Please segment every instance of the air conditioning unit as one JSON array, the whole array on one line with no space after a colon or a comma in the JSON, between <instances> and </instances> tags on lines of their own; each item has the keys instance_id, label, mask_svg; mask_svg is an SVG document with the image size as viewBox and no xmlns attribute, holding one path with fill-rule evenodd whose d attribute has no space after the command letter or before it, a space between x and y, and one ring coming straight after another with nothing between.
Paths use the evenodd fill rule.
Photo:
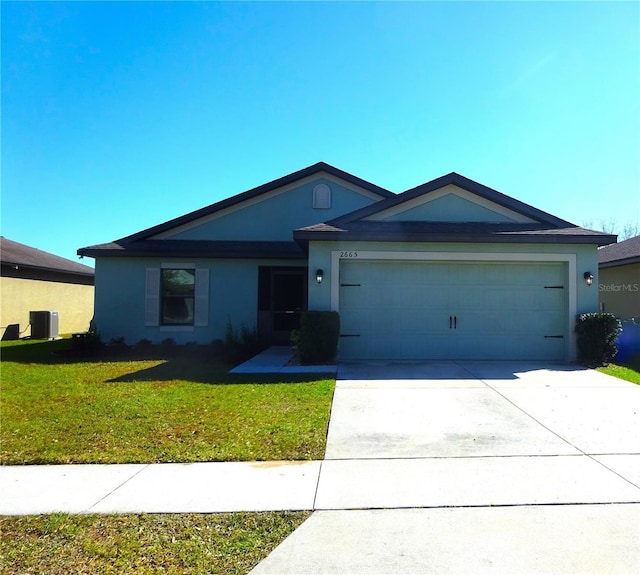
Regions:
<instances>
[{"instance_id":1,"label":"air conditioning unit","mask_svg":"<svg viewBox=\"0 0 640 575\"><path fill-rule=\"evenodd\" d=\"M57 311L30 311L31 337L34 339L54 339L59 337L59 317Z\"/></svg>"}]
</instances>

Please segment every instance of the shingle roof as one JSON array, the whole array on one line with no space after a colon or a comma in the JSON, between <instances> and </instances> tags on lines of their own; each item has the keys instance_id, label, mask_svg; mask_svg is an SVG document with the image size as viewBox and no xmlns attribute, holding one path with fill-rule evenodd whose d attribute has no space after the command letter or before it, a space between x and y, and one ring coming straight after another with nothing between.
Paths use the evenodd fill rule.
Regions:
<instances>
[{"instance_id":1,"label":"shingle roof","mask_svg":"<svg viewBox=\"0 0 640 575\"><path fill-rule=\"evenodd\" d=\"M322 162L311 166L188 214L107 244L100 244L79 249L78 254L94 257L107 256L154 256L240 258L278 258L293 259L304 257L308 240L353 240L462 242L466 241L544 243L575 243L605 245L615 241L615 236L582 228L517 200L453 172L397 195ZM325 223L294 230L294 242L270 242L159 240L149 239L157 235L302 179L319 172L326 172L377 194L383 199L370 205ZM528 224L512 223L364 221L370 216L441 188L450 184L455 185L497 204L520 213L536 222Z\"/></svg>"},{"instance_id":2,"label":"shingle roof","mask_svg":"<svg viewBox=\"0 0 640 575\"><path fill-rule=\"evenodd\" d=\"M613 265L623 265L640 262L640 235L620 242L608 245L598 250L599 265L602 267L610 267Z\"/></svg>"},{"instance_id":3,"label":"shingle roof","mask_svg":"<svg viewBox=\"0 0 640 575\"><path fill-rule=\"evenodd\" d=\"M93 277L95 273L93 268L17 242L0 237L0 260L3 266L6 265L17 267L51 271L62 272L75 275Z\"/></svg>"},{"instance_id":4,"label":"shingle roof","mask_svg":"<svg viewBox=\"0 0 640 575\"><path fill-rule=\"evenodd\" d=\"M221 241L199 240L143 240L135 242L125 242L119 241L87 247L79 250L78 254L94 257L138 257L149 256L217 258L294 259L304 259L306 256L301 247L294 242L278 241Z\"/></svg>"},{"instance_id":5,"label":"shingle roof","mask_svg":"<svg viewBox=\"0 0 640 575\"><path fill-rule=\"evenodd\" d=\"M305 227L294 231L294 238L298 241L321 240L360 240L434 242L469 242L478 241L496 243L585 243L603 245L615 240L615 236L608 235L576 226L554 227L540 223L527 224L517 223L449 222L392 221L359 221L344 223L335 220L332 222Z\"/></svg>"}]
</instances>

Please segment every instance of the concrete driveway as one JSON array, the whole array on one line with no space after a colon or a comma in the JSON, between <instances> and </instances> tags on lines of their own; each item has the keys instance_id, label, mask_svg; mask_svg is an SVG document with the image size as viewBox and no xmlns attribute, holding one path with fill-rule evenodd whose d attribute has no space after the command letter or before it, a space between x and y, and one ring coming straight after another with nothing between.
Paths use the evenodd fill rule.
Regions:
<instances>
[{"instance_id":1,"label":"concrete driveway","mask_svg":"<svg viewBox=\"0 0 640 575\"><path fill-rule=\"evenodd\" d=\"M321 573L640 573L640 387L593 371L571 366L497 362L439 362L417 363L368 362L340 364L329 429L326 457L321 468L313 516L252 572L256 574Z\"/></svg>"}]
</instances>

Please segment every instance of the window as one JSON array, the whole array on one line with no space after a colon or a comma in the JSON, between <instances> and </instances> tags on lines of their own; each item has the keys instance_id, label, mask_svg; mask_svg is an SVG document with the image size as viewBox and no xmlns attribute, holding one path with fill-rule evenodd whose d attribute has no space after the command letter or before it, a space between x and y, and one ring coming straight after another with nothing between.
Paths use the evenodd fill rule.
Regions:
<instances>
[{"instance_id":1,"label":"window","mask_svg":"<svg viewBox=\"0 0 640 575\"><path fill-rule=\"evenodd\" d=\"M184 330L209 325L209 268L196 269L192 264L179 264L162 264L160 268L147 268L146 273L145 304L145 326L160 326L165 330Z\"/></svg>"},{"instance_id":2,"label":"window","mask_svg":"<svg viewBox=\"0 0 640 575\"><path fill-rule=\"evenodd\" d=\"M194 321L195 279L195 269L161 269L161 325L193 325Z\"/></svg>"}]
</instances>

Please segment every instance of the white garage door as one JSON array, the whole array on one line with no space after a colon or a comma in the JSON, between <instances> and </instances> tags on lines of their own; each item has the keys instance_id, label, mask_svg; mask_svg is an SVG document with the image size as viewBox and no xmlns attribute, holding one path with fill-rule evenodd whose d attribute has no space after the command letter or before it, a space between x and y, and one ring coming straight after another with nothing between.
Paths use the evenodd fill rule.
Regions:
<instances>
[{"instance_id":1,"label":"white garage door","mask_svg":"<svg viewBox=\"0 0 640 575\"><path fill-rule=\"evenodd\" d=\"M343 261L340 266L339 308L341 321L340 357L344 359L517 359L562 360L566 358L567 337L567 275L565 265L560 263L495 263L366 261Z\"/></svg>"}]
</instances>

